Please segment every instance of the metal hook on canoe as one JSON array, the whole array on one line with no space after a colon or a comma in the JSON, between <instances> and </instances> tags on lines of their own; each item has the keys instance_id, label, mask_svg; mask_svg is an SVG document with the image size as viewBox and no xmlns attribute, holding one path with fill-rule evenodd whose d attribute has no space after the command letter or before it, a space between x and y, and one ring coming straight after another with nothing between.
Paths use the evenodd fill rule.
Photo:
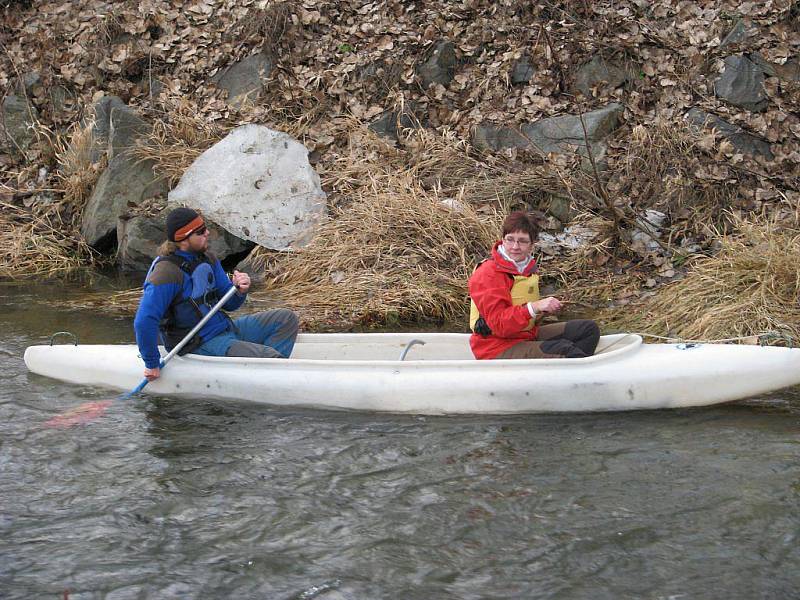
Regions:
<instances>
[{"instance_id":1,"label":"metal hook on canoe","mask_svg":"<svg viewBox=\"0 0 800 600\"><path fill-rule=\"evenodd\" d=\"M54 341L56 337L62 335L69 336L73 339L73 343L76 347L78 344L78 339L76 335L70 332L66 331L59 331L61 332L56 332L51 335L50 340L50 346L54 345Z\"/></svg>"},{"instance_id":2,"label":"metal hook on canoe","mask_svg":"<svg viewBox=\"0 0 800 600\"><path fill-rule=\"evenodd\" d=\"M403 361L408 353L412 346L417 345L425 345L425 342L419 339L411 339L406 345L401 353L399 357L399 361Z\"/></svg>"}]
</instances>

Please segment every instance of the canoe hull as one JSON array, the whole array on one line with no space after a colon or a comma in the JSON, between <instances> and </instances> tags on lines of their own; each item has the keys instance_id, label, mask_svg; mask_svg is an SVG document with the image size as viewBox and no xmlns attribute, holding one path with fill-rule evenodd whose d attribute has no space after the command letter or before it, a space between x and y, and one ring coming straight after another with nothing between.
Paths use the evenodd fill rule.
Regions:
<instances>
[{"instance_id":1,"label":"canoe hull","mask_svg":"<svg viewBox=\"0 0 800 600\"><path fill-rule=\"evenodd\" d=\"M745 398L800 383L800 349L707 344L690 347L678 344L642 344L640 338L625 341L623 336L604 336L607 351L591 358L499 361L477 361L467 358L463 348L468 336L457 334L306 334L298 340L297 357L287 360L202 357L191 355L174 358L164 370L161 378L145 387L145 393L171 396L220 398L277 405L420 414L491 414L633 410L701 406ZM134 345L83 346L29 346L24 357L30 372L74 383L130 390L141 381L143 366ZM415 337L427 343L411 349L406 360L382 358L367 361L362 355L387 356ZM317 355L329 343L325 359L301 357ZM437 346L442 355L456 358L437 359ZM358 346L368 341L375 349ZM626 342L614 349L615 340Z\"/></svg>"}]
</instances>

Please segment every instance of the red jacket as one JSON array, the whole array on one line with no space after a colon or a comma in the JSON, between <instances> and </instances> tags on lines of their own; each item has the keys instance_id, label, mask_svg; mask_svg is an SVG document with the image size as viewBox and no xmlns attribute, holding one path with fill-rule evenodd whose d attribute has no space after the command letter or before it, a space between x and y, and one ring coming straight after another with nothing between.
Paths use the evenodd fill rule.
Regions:
<instances>
[{"instance_id":1,"label":"red jacket","mask_svg":"<svg viewBox=\"0 0 800 600\"><path fill-rule=\"evenodd\" d=\"M492 330L492 335L484 337L474 332L469 341L474 356L479 359L489 359L494 358L509 348L522 341L531 341L536 339L538 326L525 330L529 326L531 317L526 304L516 306L512 304L511 289L514 284L514 276L519 275L527 276L537 273L538 267L533 259L522 273L518 273L515 265L500 255L497 249L501 242L497 242L492 251L492 259L483 262L473 273L468 282L469 294L481 315Z\"/></svg>"}]
</instances>

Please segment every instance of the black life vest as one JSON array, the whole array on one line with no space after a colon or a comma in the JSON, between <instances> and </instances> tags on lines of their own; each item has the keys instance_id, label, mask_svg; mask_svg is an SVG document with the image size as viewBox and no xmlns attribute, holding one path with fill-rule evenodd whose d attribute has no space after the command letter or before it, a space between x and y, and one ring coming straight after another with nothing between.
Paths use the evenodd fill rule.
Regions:
<instances>
[{"instance_id":1,"label":"black life vest","mask_svg":"<svg viewBox=\"0 0 800 600\"><path fill-rule=\"evenodd\" d=\"M166 261L172 263L191 278L192 290L188 298L183 296L183 284L179 291L172 300L164 316L159 325L165 347L168 351L172 350L211 309L218 302L220 297L216 289L212 263L203 253L193 260L174 254L159 257L155 262ZM206 341L197 333L192 338L177 354L183 355L197 348Z\"/></svg>"}]
</instances>

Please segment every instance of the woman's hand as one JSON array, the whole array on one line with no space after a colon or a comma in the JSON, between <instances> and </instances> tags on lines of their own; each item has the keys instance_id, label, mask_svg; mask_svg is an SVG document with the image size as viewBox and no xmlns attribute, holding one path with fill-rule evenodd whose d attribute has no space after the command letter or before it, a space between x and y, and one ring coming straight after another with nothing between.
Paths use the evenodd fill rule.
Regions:
<instances>
[{"instance_id":1,"label":"woman's hand","mask_svg":"<svg viewBox=\"0 0 800 600\"><path fill-rule=\"evenodd\" d=\"M538 313L547 314L551 314L559 312L562 308L562 304L556 297L547 297L530 303L531 307Z\"/></svg>"}]
</instances>

